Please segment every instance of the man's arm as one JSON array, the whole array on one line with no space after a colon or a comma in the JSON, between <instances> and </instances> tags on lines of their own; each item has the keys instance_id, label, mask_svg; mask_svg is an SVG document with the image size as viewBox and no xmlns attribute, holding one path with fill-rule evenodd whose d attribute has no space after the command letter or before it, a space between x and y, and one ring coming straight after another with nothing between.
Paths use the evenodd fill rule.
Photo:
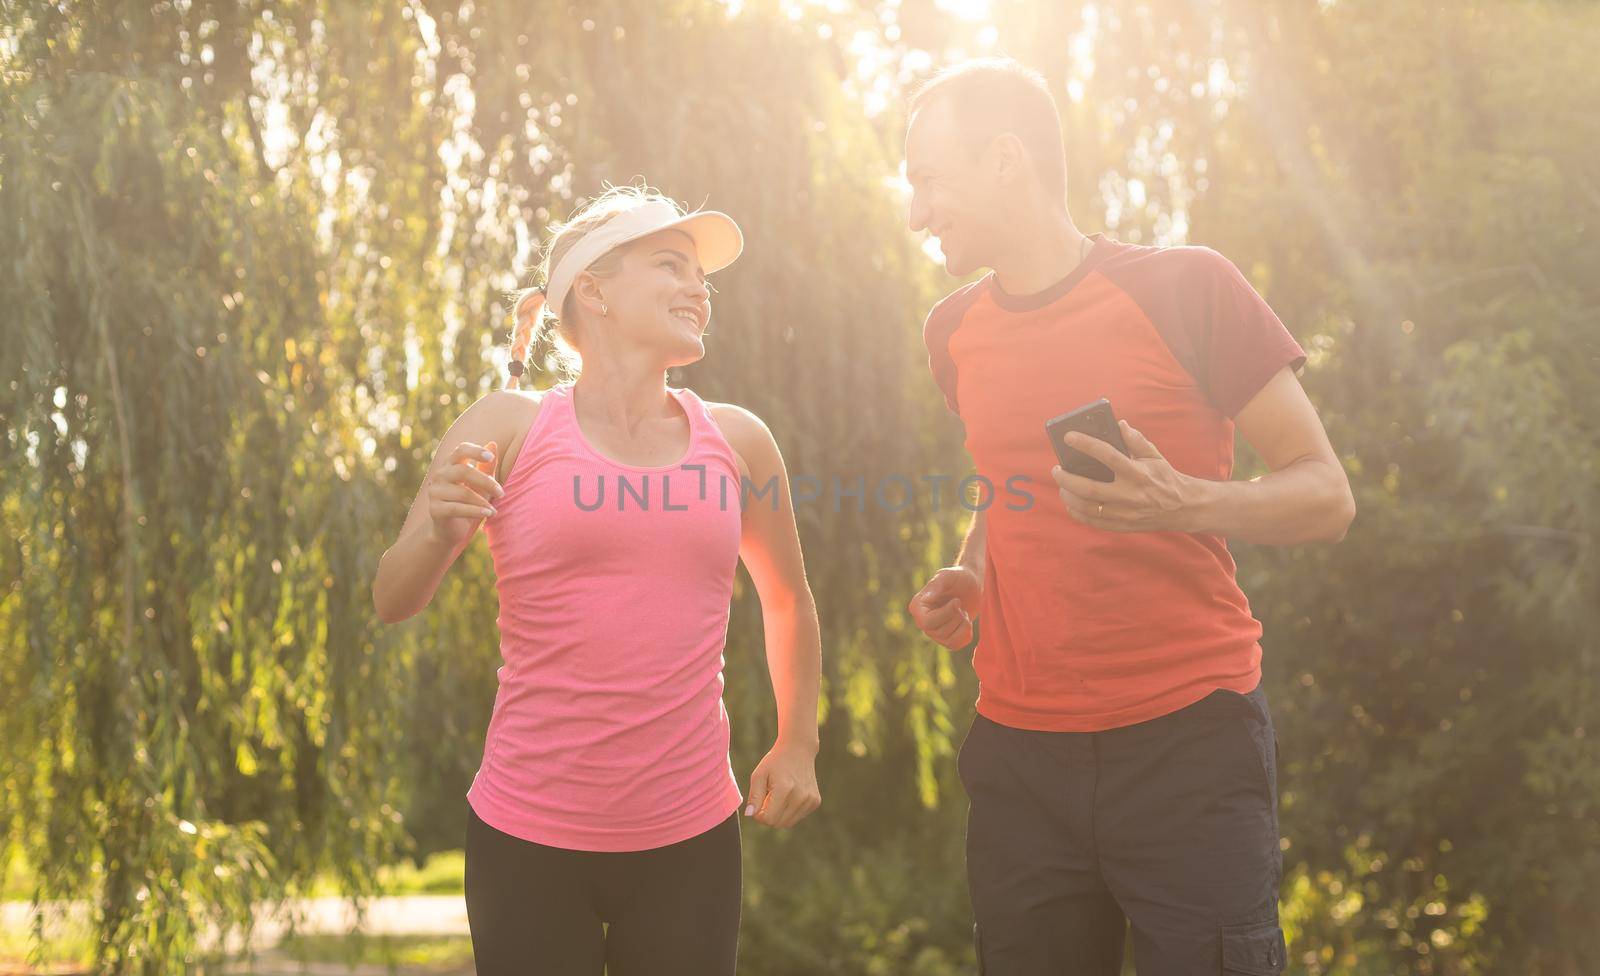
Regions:
<instances>
[{"instance_id":1,"label":"man's arm","mask_svg":"<svg viewBox=\"0 0 1600 976\"><path fill-rule=\"evenodd\" d=\"M1283 545L1318 541L1337 542L1343 538L1355 514L1355 504L1347 476L1308 397L1292 372L1284 368L1235 417L1239 432L1269 467L1269 473L1247 481L1195 481L1196 493L1187 503L1190 531L1218 535L1254 544Z\"/></svg>"},{"instance_id":2,"label":"man's arm","mask_svg":"<svg viewBox=\"0 0 1600 976\"><path fill-rule=\"evenodd\" d=\"M1239 431L1267 464L1271 472L1246 482L1214 481L1178 473L1140 432L1123 422L1122 431L1132 457L1126 457L1104 442L1081 434L1068 434L1067 443L1110 466L1117 478L1104 484L1053 468L1052 473L1071 516L1083 523L1112 531L1174 531L1218 535L1251 543L1281 545L1342 539L1356 511L1347 477L1310 402L1292 371L1285 367L1254 396L1235 418Z\"/></svg>"},{"instance_id":3,"label":"man's arm","mask_svg":"<svg viewBox=\"0 0 1600 976\"><path fill-rule=\"evenodd\" d=\"M967 533L960 549L956 565L970 570L980 580L984 577L986 562L986 528L985 511L981 509L975 511Z\"/></svg>"},{"instance_id":4,"label":"man's arm","mask_svg":"<svg viewBox=\"0 0 1600 976\"><path fill-rule=\"evenodd\" d=\"M918 629L935 642L952 649L962 649L972 642L974 631L973 623L979 613L986 562L986 523L984 510L977 510L974 514L955 565L941 569L908 601L907 609Z\"/></svg>"}]
</instances>

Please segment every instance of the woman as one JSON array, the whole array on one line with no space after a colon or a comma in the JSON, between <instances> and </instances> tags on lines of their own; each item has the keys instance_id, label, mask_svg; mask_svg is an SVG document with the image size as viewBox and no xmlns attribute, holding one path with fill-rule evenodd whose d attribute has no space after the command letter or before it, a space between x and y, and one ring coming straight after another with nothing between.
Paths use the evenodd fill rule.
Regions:
<instances>
[{"instance_id":1,"label":"woman","mask_svg":"<svg viewBox=\"0 0 1600 976\"><path fill-rule=\"evenodd\" d=\"M396 544L384 554L374 585L374 601L385 622L401 621L426 607L444 573L483 522L496 570L503 666L480 769L469 792L465 895L479 974L733 974L740 903L739 793L729 762L729 722L722 701L722 656L736 564L743 559L761 601L767 657L778 708L778 740L752 773L745 815L771 827L789 828L821 804L814 773L821 638L801 556L784 464L769 429L749 411L666 386L666 369L700 360L710 309L705 273L728 266L743 248L733 220L715 211L688 214L659 194L632 186L610 189L554 231L541 268L547 286L522 293L517 302L508 388L473 403L446 433ZM576 380L540 393L517 388L530 342L547 330L579 369ZM778 488L776 501L740 505L742 478Z\"/></svg>"}]
</instances>

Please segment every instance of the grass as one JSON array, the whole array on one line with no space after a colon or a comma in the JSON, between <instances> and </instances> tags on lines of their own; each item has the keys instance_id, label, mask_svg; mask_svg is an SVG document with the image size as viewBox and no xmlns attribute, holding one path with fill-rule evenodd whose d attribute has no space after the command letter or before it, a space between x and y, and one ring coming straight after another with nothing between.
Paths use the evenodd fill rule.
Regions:
<instances>
[{"instance_id":1,"label":"grass","mask_svg":"<svg viewBox=\"0 0 1600 976\"><path fill-rule=\"evenodd\" d=\"M457 850L436 853L428 857L420 868L408 862L383 868L379 872L379 887L382 895L421 895L460 894L464 892L464 852Z\"/></svg>"},{"instance_id":2,"label":"grass","mask_svg":"<svg viewBox=\"0 0 1600 976\"><path fill-rule=\"evenodd\" d=\"M473 960L470 938L464 936L328 935L301 935L289 937L272 950L256 954L253 964L280 973L287 968L320 964L344 967L383 968L391 973L436 974L471 972ZM37 970L43 973L59 970L83 971L93 959L93 945L88 930L64 934L46 942L43 966ZM0 971L30 971L32 944L29 932L0 931ZM231 967L229 972L246 972Z\"/></svg>"},{"instance_id":3,"label":"grass","mask_svg":"<svg viewBox=\"0 0 1600 976\"><path fill-rule=\"evenodd\" d=\"M403 970L408 973L453 973L471 969L473 961L470 939L464 937L376 935L372 936L303 935L287 938L273 953L277 957L304 965L317 963L384 967L392 972Z\"/></svg>"},{"instance_id":4,"label":"grass","mask_svg":"<svg viewBox=\"0 0 1600 976\"><path fill-rule=\"evenodd\" d=\"M43 964L39 971L47 972L58 969L79 970L87 968L94 955L93 933L86 924L78 921L60 921L47 916L43 949ZM25 969L33 958L34 944L31 927L0 927L0 970Z\"/></svg>"},{"instance_id":5,"label":"grass","mask_svg":"<svg viewBox=\"0 0 1600 976\"><path fill-rule=\"evenodd\" d=\"M299 962L322 962L384 967L392 971L439 972L471 971L471 942L464 937L356 936L303 935L286 940L271 955ZM408 861L380 868L378 875L379 896L462 894L464 890L464 852L448 851L432 855L420 866ZM45 971L57 968L82 968L93 958L93 935L84 924L48 920L44 949ZM0 928L0 971L23 967L34 951L31 930L11 926ZM4 868L0 901L27 901L33 894L34 875L31 867L17 858ZM340 895L335 880L325 876L312 884L310 895Z\"/></svg>"},{"instance_id":6,"label":"grass","mask_svg":"<svg viewBox=\"0 0 1600 976\"><path fill-rule=\"evenodd\" d=\"M464 851L457 850L434 853L419 867L409 860L379 868L376 897L415 895L443 895L464 893ZM342 895L337 879L332 875L326 874L316 878L304 891L307 897L336 897Z\"/></svg>"},{"instance_id":7,"label":"grass","mask_svg":"<svg viewBox=\"0 0 1600 976\"><path fill-rule=\"evenodd\" d=\"M464 851L454 850L431 854L420 867L409 861L379 868L377 897L411 895L460 894L464 892ZM35 875L31 866L19 856L0 871L0 901L28 901L33 895ZM308 888L312 897L340 895L338 883L330 874L316 879Z\"/></svg>"},{"instance_id":8,"label":"grass","mask_svg":"<svg viewBox=\"0 0 1600 976\"><path fill-rule=\"evenodd\" d=\"M32 897L35 880L35 874L30 864L19 855L12 858L8 863L0 864L0 901L25 901Z\"/></svg>"}]
</instances>

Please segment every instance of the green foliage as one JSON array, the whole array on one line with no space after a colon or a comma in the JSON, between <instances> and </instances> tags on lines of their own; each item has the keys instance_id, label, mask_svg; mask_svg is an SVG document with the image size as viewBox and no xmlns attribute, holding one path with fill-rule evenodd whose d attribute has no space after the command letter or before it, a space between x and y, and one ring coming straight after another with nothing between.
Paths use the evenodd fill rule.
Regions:
<instances>
[{"instance_id":1,"label":"green foliage","mask_svg":"<svg viewBox=\"0 0 1600 976\"><path fill-rule=\"evenodd\" d=\"M378 874L378 889L384 894L392 896L460 893L464 891L464 854L460 850L432 854L419 867L406 862L381 869Z\"/></svg>"},{"instance_id":2,"label":"green foliage","mask_svg":"<svg viewBox=\"0 0 1600 976\"><path fill-rule=\"evenodd\" d=\"M1268 298L1301 328L1315 359L1307 380L1351 475L1361 513L1349 537L1336 550L1242 552L1241 569L1263 623L1286 760L1284 825L1307 878L1336 877L1363 905L1346 920L1312 911L1301 929L1309 972L1367 972L1329 963L1324 946L1384 946L1388 972L1456 973L1581 971L1600 949L1593 928L1579 922L1600 854L1600 748L1590 734L1599 715L1600 583L1592 557L1600 526L1600 409L1591 375L1600 357L1600 291L1590 270L1600 261L1592 147L1600 137L1599 88L1583 64L1600 24L1592 8L1536 4L1478 5L1450 13L1417 5L1342 4L1317 14L1284 11L1261 72L1273 72L1231 129L1237 149L1211 169L1220 187L1195 214L1196 231L1217 226L1220 247L1269 281Z\"/></svg>"},{"instance_id":3,"label":"green foliage","mask_svg":"<svg viewBox=\"0 0 1600 976\"><path fill-rule=\"evenodd\" d=\"M374 557L362 537L330 527L375 527L371 484L349 477L354 448L340 375L322 349L294 338L322 331L309 226L293 193L264 195L256 165L237 136L236 106L185 93L168 65L136 66L162 49L163 23L136 30L38 5L21 12L3 96L5 154L0 173L7 264L0 285L8 314L0 406L5 422L5 577L5 778L0 804L8 847L21 844L39 866L37 896L92 900L103 969L152 971L193 957L205 926L247 922L250 905L320 866L338 871L359 888L396 827L384 800L393 782L384 727L398 672L374 666L364 581Z\"/></svg>"},{"instance_id":4,"label":"green foliage","mask_svg":"<svg viewBox=\"0 0 1600 976\"><path fill-rule=\"evenodd\" d=\"M464 936L415 936L375 935L367 936L299 935L285 940L273 953L274 960L289 960L301 967L319 964L341 964L345 966L381 966L392 972L402 972L410 974L471 972L473 959L470 940Z\"/></svg>"},{"instance_id":5,"label":"green foliage","mask_svg":"<svg viewBox=\"0 0 1600 976\"><path fill-rule=\"evenodd\" d=\"M830 10L703 2L504 5L432 0L60 4L17 0L0 6L0 663L0 862L29 864L27 895L87 903L100 971L179 972L199 964L211 926L248 925L251 905L325 883L353 892L455 884L459 865L435 859L413 877L377 866L458 847L498 666L492 569L480 546L469 550L417 620L381 629L369 608L368 583L447 424L502 376L505 299L539 229L603 183L645 175L677 198L734 212L749 235L746 257L718 278L709 357L673 380L754 409L774 429L792 473L817 477L824 493L799 519L826 636L821 812L793 835L747 826L743 959L757 973L953 973L972 965L953 756L975 690L967 662L913 637L900 609L928 570L953 554L964 512L877 509L870 492L883 477L964 470L958 437L927 377L916 327L944 282L916 250L894 192L903 91L925 59L997 45L1041 67L1061 97L1078 221L1129 240L1190 240L1219 248L1249 275L1312 354L1305 380L1357 490L1359 518L1338 548L1239 549L1241 579L1266 627L1266 670L1283 746L1284 913L1299 971L1318 974L1580 973L1600 951L1585 899L1600 862L1599 626L1600 390L1600 170L1600 86L1587 64L1600 24L1593 6L1557 3L1193 2L993 3L993 35L922 0ZM741 777L770 744L775 726L755 600L744 580L731 615L727 692ZM831 478L868 496L831 505Z\"/></svg>"},{"instance_id":6,"label":"green foliage","mask_svg":"<svg viewBox=\"0 0 1600 976\"><path fill-rule=\"evenodd\" d=\"M0 203L6 215L0 292L11 311L1 354L5 525L3 693L5 845L37 863L36 897L89 900L104 971L174 971L199 961L211 925L248 925L252 907L333 873L347 891L372 892L398 844L424 851L459 846L464 789L480 748L496 663L493 586L483 552L469 553L421 620L380 631L369 608L368 581L447 422L496 380L506 293L532 233L602 181L643 173L692 203L711 195L751 230L751 255L722 287L713 361L690 377L703 393L752 405L780 432L793 470L850 477L926 469L930 441L899 435L930 414L928 396L877 396L922 387L915 324L932 293L882 185L893 164L830 83L822 46L779 16L726 17L712 4L653 11L621 3L595 12L601 31L561 17L529 32L525 12L428 4L112 5L78 8L28 2L7 6ZM871 711L832 710L899 739L913 710L923 739L921 798L930 803L951 681L904 680L908 634L889 646L873 637L922 567L887 555L926 532L926 513L830 515L815 508L804 519L829 634L829 691L876 682L887 688ZM730 644L730 691L742 771L769 745L774 724L755 607L742 599ZM774 80L768 102L744 98L742 79L758 71Z\"/></svg>"}]
</instances>

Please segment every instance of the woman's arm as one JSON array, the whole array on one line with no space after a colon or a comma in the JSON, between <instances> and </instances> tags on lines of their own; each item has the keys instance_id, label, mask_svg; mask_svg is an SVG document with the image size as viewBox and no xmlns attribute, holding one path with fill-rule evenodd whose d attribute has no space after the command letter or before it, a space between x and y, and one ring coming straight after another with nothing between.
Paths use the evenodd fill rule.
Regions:
<instances>
[{"instance_id":1,"label":"woman's arm","mask_svg":"<svg viewBox=\"0 0 1600 976\"><path fill-rule=\"evenodd\" d=\"M398 623L426 608L446 572L470 540L503 491L494 475L499 461L499 445L508 443L509 397L515 395L496 392L481 398L464 412L444 435L396 541L382 556L372 586L374 604L381 622Z\"/></svg>"},{"instance_id":2,"label":"woman's arm","mask_svg":"<svg viewBox=\"0 0 1600 976\"><path fill-rule=\"evenodd\" d=\"M817 717L821 659L819 627L814 600L807 583L785 465L770 430L753 414L737 406L716 404L712 413L758 487L775 480L777 487L771 502L755 501L744 511L740 555L756 588L761 607L768 665L779 715L777 741L752 774L746 815L773 827L791 827L822 803L813 767L819 744Z\"/></svg>"}]
</instances>

